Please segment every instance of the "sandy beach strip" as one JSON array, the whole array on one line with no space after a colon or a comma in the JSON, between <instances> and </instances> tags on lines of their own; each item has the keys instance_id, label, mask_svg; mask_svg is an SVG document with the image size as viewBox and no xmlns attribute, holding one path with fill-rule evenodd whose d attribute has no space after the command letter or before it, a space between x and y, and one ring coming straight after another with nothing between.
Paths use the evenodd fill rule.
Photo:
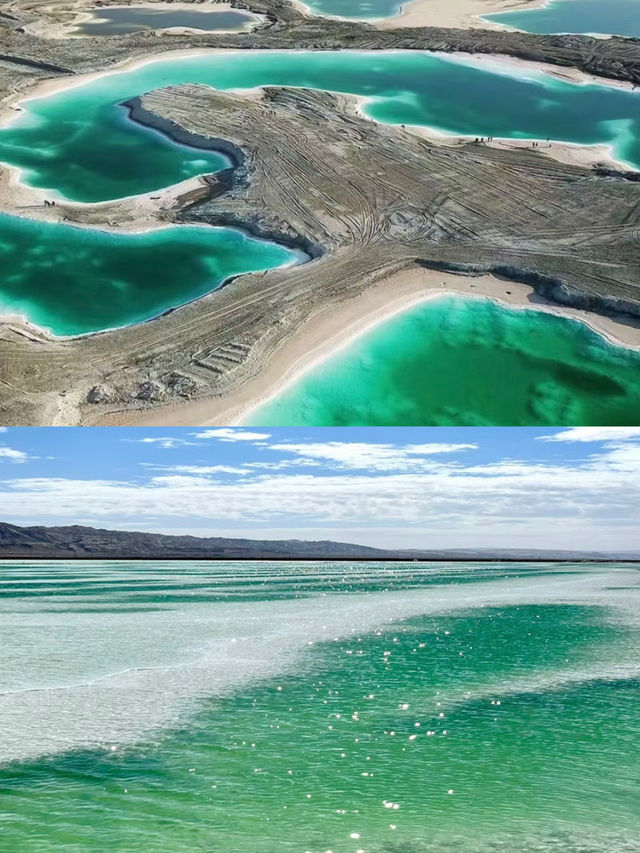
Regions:
<instances>
[{"instance_id":1,"label":"sandy beach strip","mask_svg":"<svg viewBox=\"0 0 640 853\"><path fill-rule=\"evenodd\" d=\"M506 54L496 53L489 54L479 53L452 52L447 53L434 51L433 55L461 63L465 63L476 67L484 65L494 73L500 73L524 79L535 79L535 75L544 74L546 77L578 85L594 85L618 88L631 92L637 90L637 85L629 80L621 80L596 75L582 70L574 66L566 66L534 60L523 59Z\"/></svg>"},{"instance_id":2,"label":"sandy beach strip","mask_svg":"<svg viewBox=\"0 0 640 853\"><path fill-rule=\"evenodd\" d=\"M377 21L376 25L383 29L391 29L421 27L446 27L466 29L470 28L503 30L516 28L502 25L492 21L483 20L482 16L495 13L517 11L539 8L548 4L548 0L447 0L443 2L436 0L410 0L402 8L398 15Z\"/></svg>"},{"instance_id":3,"label":"sandy beach strip","mask_svg":"<svg viewBox=\"0 0 640 853\"><path fill-rule=\"evenodd\" d=\"M299 327L271 354L267 363L255 376L227 395L155 408L151 410L122 412L90 419L92 424L160 426L195 426L238 425L246 421L252 411L275 398L304 375L382 323L431 299L449 295L490 299L508 308L537 310L584 323L612 343L631 349L640 350L640 322L625 322L591 312L554 304L537 295L531 287L491 275L467 276L440 272L417 267L398 272L379 282L360 295L328 304Z\"/></svg>"},{"instance_id":4,"label":"sandy beach strip","mask_svg":"<svg viewBox=\"0 0 640 853\"><path fill-rule=\"evenodd\" d=\"M507 12L538 8L547 5L550 0L445 0L410 0L401 6L398 12L387 16L368 16L348 17L337 14L324 13L312 8L301 0L289 1L306 16L372 24L380 29L390 29L432 27L459 28L464 29L477 28L481 29L516 30L514 28L483 20L481 16L502 12Z\"/></svg>"},{"instance_id":5,"label":"sandy beach strip","mask_svg":"<svg viewBox=\"0 0 640 853\"><path fill-rule=\"evenodd\" d=\"M638 171L633 165L617 159L611 145L603 144L585 145L551 140L535 141L537 146L533 147L533 139L492 138L490 142L485 139L477 144L504 150L530 150L557 162L577 167L590 169L597 165L620 171ZM406 130L416 134L432 143L454 146L471 142L475 137L451 136L435 132L431 129L418 126L406 126Z\"/></svg>"},{"instance_id":6,"label":"sandy beach strip","mask_svg":"<svg viewBox=\"0 0 640 853\"><path fill-rule=\"evenodd\" d=\"M19 182L20 171L0 163L0 212L6 214L33 220L50 222L82 228L133 234L175 227L185 227L172 221L170 211L181 207L185 203L209 192L208 186L202 177L196 176L162 189L111 201L88 203L66 201L53 191L30 187ZM55 206L45 206L44 200L55 200Z\"/></svg>"}]
</instances>

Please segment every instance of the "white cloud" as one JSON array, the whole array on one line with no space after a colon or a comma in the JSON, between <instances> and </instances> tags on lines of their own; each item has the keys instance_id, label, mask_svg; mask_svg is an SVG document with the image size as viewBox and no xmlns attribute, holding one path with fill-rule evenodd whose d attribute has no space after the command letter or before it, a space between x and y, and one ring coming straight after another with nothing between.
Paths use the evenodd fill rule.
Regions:
<instances>
[{"instance_id":1,"label":"white cloud","mask_svg":"<svg viewBox=\"0 0 640 853\"><path fill-rule=\"evenodd\" d=\"M640 443L612 443L607 445L607 454L601 458L601 464L605 465L610 468L622 471L640 470Z\"/></svg>"},{"instance_id":2,"label":"white cloud","mask_svg":"<svg viewBox=\"0 0 640 853\"><path fill-rule=\"evenodd\" d=\"M213 438L218 440L227 442L250 441L261 441L270 438L270 434L260 433L242 430L227 428L220 428L216 429L209 429L192 435L199 439L208 439Z\"/></svg>"},{"instance_id":3,"label":"white cloud","mask_svg":"<svg viewBox=\"0 0 640 853\"><path fill-rule=\"evenodd\" d=\"M404 446L404 450L409 454L428 455L455 453L465 451L478 449L478 445L474 443L427 443L425 444L417 444Z\"/></svg>"},{"instance_id":4,"label":"white cloud","mask_svg":"<svg viewBox=\"0 0 640 853\"><path fill-rule=\"evenodd\" d=\"M166 436L162 437L145 437L137 441L140 443L157 445L163 448L170 449L187 445L192 443L176 437Z\"/></svg>"},{"instance_id":5,"label":"white cloud","mask_svg":"<svg viewBox=\"0 0 640 853\"><path fill-rule=\"evenodd\" d=\"M214 465L210 466L194 465L174 465L172 466L147 466L152 467L156 470L160 470L182 474L205 475L211 475L221 473L240 475L247 475L251 472L247 469L224 465Z\"/></svg>"},{"instance_id":6,"label":"white cloud","mask_svg":"<svg viewBox=\"0 0 640 853\"><path fill-rule=\"evenodd\" d=\"M434 467L434 463L423 457L478 449L476 444L453 444L435 443L398 446L390 444L377 443L332 441L313 443L291 443L269 444L269 450L297 454L297 464L304 464L311 460L321 460L326 463L332 463L332 467L342 469L353 469L375 471L398 471L421 470Z\"/></svg>"},{"instance_id":7,"label":"white cloud","mask_svg":"<svg viewBox=\"0 0 640 853\"><path fill-rule=\"evenodd\" d=\"M640 547L637 531L640 524L640 445L610 447L585 459L531 463L513 460L467 466L460 462L432 463L430 468L385 471L385 464L404 465L406 460L383 454L377 458L376 476L359 471L261 473L225 481L208 476L208 466L174 466L166 475L154 476L142 483L40 477L9 480L0 485L0 517L37 519L86 517L88 511L98 518L159 518L192 519L194 523L236 520L246 524L270 524L300 526L321 524L359 526L420 525L427 547L430 530L450 530L450 547L456 547L459 535L468 538L474 530L484 541L493 533L510 528L527 537L531 546L547 547L552 539L569 547L589 548L596 535L619 536L618 548ZM349 466L364 453L364 464L371 466L370 446L365 445L346 461ZM570 539L580 531L578 542Z\"/></svg>"},{"instance_id":8,"label":"white cloud","mask_svg":"<svg viewBox=\"0 0 640 853\"><path fill-rule=\"evenodd\" d=\"M574 427L551 435L537 436L539 440L551 442L596 442L623 441L640 438L640 427Z\"/></svg>"},{"instance_id":9,"label":"white cloud","mask_svg":"<svg viewBox=\"0 0 640 853\"><path fill-rule=\"evenodd\" d=\"M246 462L247 468L264 470L275 471L293 468L306 467L322 467L324 463L318 460L297 457L289 459L282 459L277 461L267 462Z\"/></svg>"},{"instance_id":10,"label":"white cloud","mask_svg":"<svg viewBox=\"0 0 640 853\"><path fill-rule=\"evenodd\" d=\"M16 463L23 463L27 461L29 457L26 453L9 447L0 446L0 459L6 459L11 462Z\"/></svg>"}]
</instances>

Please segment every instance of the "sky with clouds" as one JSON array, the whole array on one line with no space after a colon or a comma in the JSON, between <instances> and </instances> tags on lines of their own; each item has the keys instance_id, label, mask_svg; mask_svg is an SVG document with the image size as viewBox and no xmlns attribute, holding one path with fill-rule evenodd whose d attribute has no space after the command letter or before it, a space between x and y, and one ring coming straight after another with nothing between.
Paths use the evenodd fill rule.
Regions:
<instances>
[{"instance_id":1,"label":"sky with clouds","mask_svg":"<svg viewBox=\"0 0 640 853\"><path fill-rule=\"evenodd\" d=\"M91 428L5 428L0 430L0 520L22 525L78 524L158 532L267 538L334 539L393 548L524 547L640 551L640 428L398 428L149 429Z\"/></svg>"}]
</instances>

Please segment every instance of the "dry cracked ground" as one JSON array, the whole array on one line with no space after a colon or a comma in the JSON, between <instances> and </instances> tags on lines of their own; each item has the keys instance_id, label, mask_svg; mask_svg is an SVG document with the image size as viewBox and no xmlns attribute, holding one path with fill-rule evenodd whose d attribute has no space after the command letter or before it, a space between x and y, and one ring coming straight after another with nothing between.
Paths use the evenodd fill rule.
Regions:
<instances>
[{"instance_id":1,"label":"dry cracked ground","mask_svg":"<svg viewBox=\"0 0 640 853\"><path fill-rule=\"evenodd\" d=\"M228 140L239 152L240 165L196 194L186 194L161 215L167 220L242 225L255 232L305 246L315 257L305 265L241 277L220 290L149 323L76 340L50 340L13 324L0 325L0 424L106 423L123 411L152 408L189 399L226 395L256 375L287 336L321 309L346 301L397 271L420 266L469 273L488 271L532 285L547 298L600 311L640 316L640 186L636 175L560 164L540 151L495 149L471 142L443 146L395 127L379 125L358 116L349 97L292 89L268 89L259 101L196 86L181 86L149 93L136 106L136 118L179 135L191 134ZM640 82L640 41L461 30L426 29L378 31L368 25L304 17L286 2L254 0L241 5L269 15L269 25L242 38L245 46L271 48L412 48L498 53L575 67L604 76ZM29 34L29 22L50 13L49 4L17 0L0 17L0 99L9 99L41 78L98 69L165 48L168 37L152 34L102 38L41 39ZM171 36L171 47L235 47L239 36ZM126 220L127 208L117 204L92 211L67 211L70 217L93 222Z\"/></svg>"}]
</instances>

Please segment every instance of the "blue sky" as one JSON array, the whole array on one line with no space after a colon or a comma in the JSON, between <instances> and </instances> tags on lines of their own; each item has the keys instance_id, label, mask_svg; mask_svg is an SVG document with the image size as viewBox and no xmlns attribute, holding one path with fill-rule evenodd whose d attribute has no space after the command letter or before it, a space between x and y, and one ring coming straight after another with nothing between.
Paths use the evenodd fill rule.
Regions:
<instances>
[{"instance_id":1,"label":"blue sky","mask_svg":"<svg viewBox=\"0 0 640 853\"><path fill-rule=\"evenodd\" d=\"M164 429L112 428L8 428L0 432L0 520L21 524L77 524L201 535L233 535L266 538L330 538L388 547L532 547L640 550L640 428L541 428L285 428Z\"/></svg>"}]
</instances>

